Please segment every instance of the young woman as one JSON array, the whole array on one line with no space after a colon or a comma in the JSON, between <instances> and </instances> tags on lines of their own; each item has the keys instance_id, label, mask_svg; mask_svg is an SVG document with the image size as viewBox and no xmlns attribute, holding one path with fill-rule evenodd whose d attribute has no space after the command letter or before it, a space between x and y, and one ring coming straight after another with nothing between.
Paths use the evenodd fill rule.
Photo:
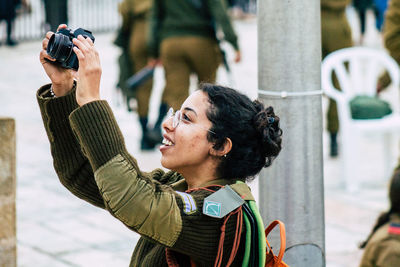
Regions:
<instances>
[{"instance_id":1,"label":"young woman","mask_svg":"<svg viewBox=\"0 0 400 267\"><path fill-rule=\"evenodd\" d=\"M390 209L379 216L376 223L366 241L361 244L359 248L365 248L360 267L381 267L400 266L400 165L395 171L391 179L389 191Z\"/></svg>"},{"instance_id":2,"label":"young woman","mask_svg":"<svg viewBox=\"0 0 400 267\"><path fill-rule=\"evenodd\" d=\"M43 49L40 54L40 60L52 83L39 89L37 97L50 143L55 169L63 185L78 197L107 210L128 227L142 236L132 255L131 266L241 266L244 253L245 229L243 225L241 207L235 209L220 219L203 210L204 199L228 184L244 199L252 199L250 189L243 182L254 177L263 167L268 166L280 152L282 131L279 127L279 118L275 115L272 107L265 108L261 103L250 99L232 89L206 84L187 98L180 109L163 122L164 137L163 144L160 148L162 155L161 163L169 172L158 169L147 173L140 170L135 159L127 151L119 128L107 101L100 100L99 93L101 70L98 54L91 41L80 36L72 41L77 46L73 49L79 60L78 78L76 84L71 72L54 65L45 50L52 33L48 32L43 42Z\"/></svg>"}]
</instances>

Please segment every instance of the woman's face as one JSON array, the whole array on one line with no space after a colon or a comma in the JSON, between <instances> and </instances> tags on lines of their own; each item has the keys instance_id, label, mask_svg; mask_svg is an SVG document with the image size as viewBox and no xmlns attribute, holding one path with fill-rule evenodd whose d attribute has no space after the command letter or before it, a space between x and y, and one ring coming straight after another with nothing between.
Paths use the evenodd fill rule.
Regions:
<instances>
[{"instance_id":1,"label":"woman's face","mask_svg":"<svg viewBox=\"0 0 400 267\"><path fill-rule=\"evenodd\" d=\"M209 153L213 145L207 139L208 129L211 129L212 123L207 119L206 112L210 106L207 94L199 89L189 96L182 105L180 111L182 115L178 125L174 130L173 125L173 118L167 118L162 125L164 130L165 130L163 144L160 148L162 154L161 163L164 167L178 172L182 174L189 172L195 172L196 168L200 168L208 160L212 157Z\"/></svg>"}]
</instances>

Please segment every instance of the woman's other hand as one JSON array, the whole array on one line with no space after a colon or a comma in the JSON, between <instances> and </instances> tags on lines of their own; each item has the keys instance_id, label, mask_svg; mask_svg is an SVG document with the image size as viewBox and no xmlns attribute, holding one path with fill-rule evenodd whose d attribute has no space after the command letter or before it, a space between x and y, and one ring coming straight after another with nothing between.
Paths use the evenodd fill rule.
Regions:
<instances>
[{"instance_id":1,"label":"woman's other hand","mask_svg":"<svg viewBox=\"0 0 400 267\"><path fill-rule=\"evenodd\" d=\"M46 35L42 42L42 49L40 52L40 61L46 73L50 79L53 87L53 91L56 96L62 96L66 94L71 90L73 86L74 74L74 70L62 68L60 65L52 63L56 60L47 54L47 46L50 38L54 33L50 31L46 33ZM68 26L62 23L58 28L59 30Z\"/></svg>"},{"instance_id":2,"label":"woman's other hand","mask_svg":"<svg viewBox=\"0 0 400 267\"><path fill-rule=\"evenodd\" d=\"M81 35L77 36L79 37L72 39L75 46L73 49L79 61L77 89L76 93L77 103L81 106L92 101L100 100L100 83L102 70L101 68L99 55L93 44L92 40L89 38L85 38Z\"/></svg>"}]
</instances>

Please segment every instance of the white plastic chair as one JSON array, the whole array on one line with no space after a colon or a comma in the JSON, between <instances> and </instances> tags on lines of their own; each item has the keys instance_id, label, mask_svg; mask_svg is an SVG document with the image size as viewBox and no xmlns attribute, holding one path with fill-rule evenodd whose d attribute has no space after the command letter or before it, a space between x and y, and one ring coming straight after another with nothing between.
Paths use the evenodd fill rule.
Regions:
<instances>
[{"instance_id":1,"label":"white plastic chair","mask_svg":"<svg viewBox=\"0 0 400 267\"><path fill-rule=\"evenodd\" d=\"M356 191L359 187L359 182L357 168L360 164L358 155L359 151L358 142L361 134L377 134L382 138L383 150L384 172L380 177L389 177L394 166L393 149L398 149L398 139L400 131L399 98L389 99L393 113L380 119L358 120L352 120L349 102L355 95L365 95L372 96L376 95L376 90L378 79L384 69L388 71L392 81L391 88L397 90L399 89L399 85L400 73L398 64L385 51L363 47L353 47L338 50L328 55L322 63L321 77L322 87L325 94L337 102L339 120L340 124L341 148L343 171L343 177L347 191ZM334 87L332 77L333 72L336 74L341 90Z\"/></svg>"}]
</instances>

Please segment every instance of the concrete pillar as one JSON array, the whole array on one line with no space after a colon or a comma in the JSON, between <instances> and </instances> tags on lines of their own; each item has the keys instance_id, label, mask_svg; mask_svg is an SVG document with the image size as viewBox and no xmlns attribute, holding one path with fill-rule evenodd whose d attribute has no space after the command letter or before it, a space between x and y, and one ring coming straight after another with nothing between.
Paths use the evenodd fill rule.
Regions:
<instances>
[{"instance_id":1,"label":"concrete pillar","mask_svg":"<svg viewBox=\"0 0 400 267\"><path fill-rule=\"evenodd\" d=\"M0 267L15 267L17 255L16 254L16 145L15 120L8 118L0 118Z\"/></svg>"},{"instance_id":2,"label":"concrete pillar","mask_svg":"<svg viewBox=\"0 0 400 267\"><path fill-rule=\"evenodd\" d=\"M287 248L284 261L291 266L302 267L325 266L324 201L322 143L322 116L320 72L321 56L320 0L303 1L293 0L263 0L258 2L258 36L259 98L267 105L272 105L280 118L283 135L283 148L280 154L271 167L263 170L260 175L259 182L259 190L260 208L265 224L275 219L280 219L286 224L287 238ZM279 247L278 235L272 235L273 247Z\"/></svg>"}]
</instances>

